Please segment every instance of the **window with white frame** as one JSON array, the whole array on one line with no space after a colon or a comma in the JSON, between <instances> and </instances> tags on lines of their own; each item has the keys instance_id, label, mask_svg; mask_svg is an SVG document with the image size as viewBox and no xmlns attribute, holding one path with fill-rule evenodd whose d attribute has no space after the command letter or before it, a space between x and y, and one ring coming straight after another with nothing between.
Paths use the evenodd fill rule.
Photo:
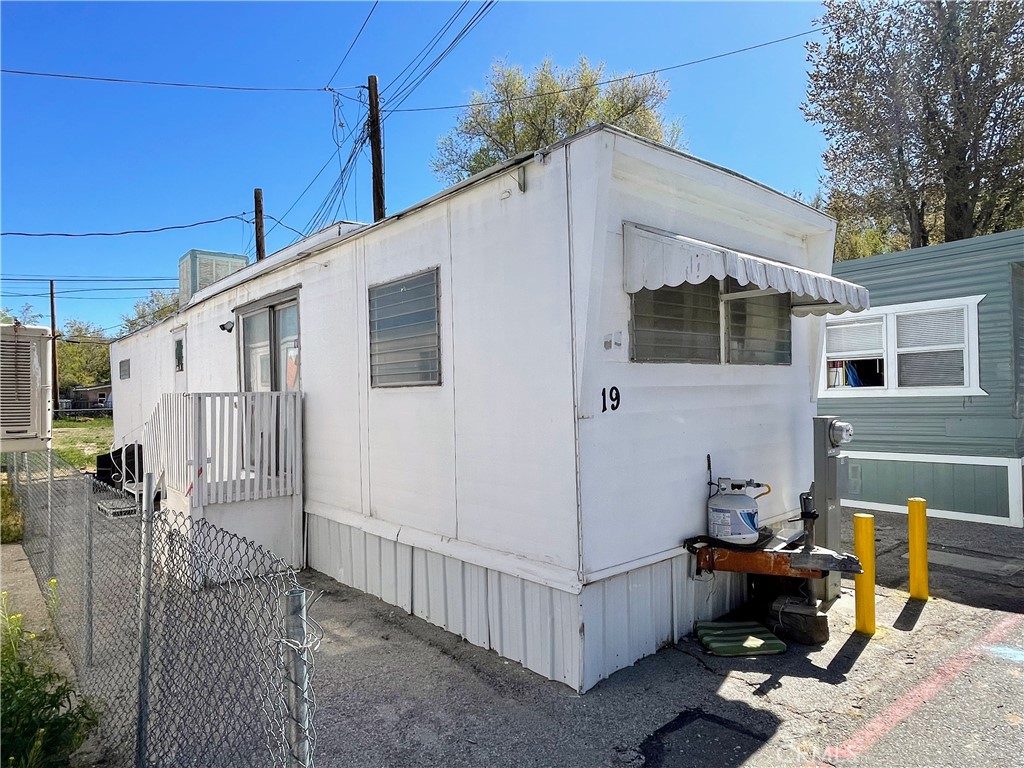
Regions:
<instances>
[{"instance_id":1,"label":"window with white frame","mask_svg":"<svg viewBox=\"0 0 1024 768\"><path fill-rule=\"evenodd\" d=\"M370 381L372 387L440 385L441 381L439 312L438 308L439 270L435 268L418 274L369 288Z\"/></svg>"},{"instance_id":2,"label":"window with white frame","mask_svg":"<svg viewBox=\"0 0 1024 768\"><path fill-rule=\"evenodd\" d=\"M635 362L668 362L790 365L791 361L791 295L759 290L749 290L730 277L721 281L713 278L697 285L666 286L655 290L643 289L632 294L632 344L631 359Z\"/></svg>"},{"instance_id":3,"label":"window with white frame","mask_svg":"<svg viewBox=\"0 0 1024 768\"><path fill-rule=\"evenodd\" d=\"M825 338L825 371L822 396L891 396L900 394L939 395L986 395L980 387L978 360L977 307L983 295L878 307L849 318L827 320Z\"/></svg>"}]
</instances>

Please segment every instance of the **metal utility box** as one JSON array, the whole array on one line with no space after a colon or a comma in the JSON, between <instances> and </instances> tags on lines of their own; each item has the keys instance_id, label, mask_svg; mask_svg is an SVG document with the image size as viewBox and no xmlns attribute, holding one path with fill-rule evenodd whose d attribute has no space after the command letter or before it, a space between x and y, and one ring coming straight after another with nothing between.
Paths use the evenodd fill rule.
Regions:
<instances>
[{"instance_id":1,"label":"metal utility box","mask_svg":"<svg viewBox=\"0 0 1024 768\"><path fill-rule=\"evenodd\" d=\"M0 452L45 450L49 447L52 421L51 388L51 333L48 328L14 324L0 326Z\"/></svg>"}]
</instances>

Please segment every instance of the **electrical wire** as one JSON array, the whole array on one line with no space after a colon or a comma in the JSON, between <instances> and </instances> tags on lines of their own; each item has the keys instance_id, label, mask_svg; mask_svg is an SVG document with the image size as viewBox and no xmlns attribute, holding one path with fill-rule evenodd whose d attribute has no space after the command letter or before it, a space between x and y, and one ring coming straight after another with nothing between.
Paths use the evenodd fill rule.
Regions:
<instances>
[{"instance_id":1,"label":"electrical wire","mask_svg":"<svg viewBox=\"0 0 1024 768\"><path fill-rule=\"evenodd\" d=\"M79 288L59 289L55 289L53 293L56 295L62 295L74 293L87 293L103 291L138 291L142 290L149 291L162 291L167 290L167 286L116 286L112 287ZM42 293L11 293L5 292L3 296L31 296L50 295L50 292Z\"/></svg>"},{"instance_id":2,"label":"electrical wire","mask_svg":"<svg viewBox=\"0 0 1024 768\"><path fill-rule=\"evenodd\" d=\"M675 70L747 52L823 31L832 25L822 25L813 29L753 45L685 62L640 73L635 73L590 84L513 98L509 100L516 102L576 91L581 89L607 85ZM388 114L424 112L461 109L477 106L486 106L506 103L506 99L491 100L452 105L430 107L408 108L404 109L393 107L382 111Z\"/></svg>"},{"instance_id":3,"label":"electrical wire","mask_svg":"<svg viewBox=\"0 0 1024 768\"><path fill-rule=\"evenodd\" d=\"M422 60L429 54L451 27L458 17L469 4L469 0L464 0L442 26L413 59L393 78L380 90L381 96L385 95L393 85L411 69L415 70ZM407 83L412 74L411 72L399 85L399 90Z\"/></svg>"},{"instance_id":4,"label":"electrical wire","mask_svg":"<svg viewBox=\"0 0 1024 768\"><path fill-rule=\"evenodd\" d=\"M61 296L61 301L96 300L102 300L106 301L119 300L139 300L148 298L148 294L139 294L141 295L112 297L110 296ZM5 297L9 296L28 297L49 297L48 293L40 293L38 294L5 294Z\"/></svg>"},{"instance_id":5,"label":"electrical wire","mask_svg":"<svg viewBox=\"0 0 1024 768\"><path fill-rule=\"evenodd\" d=\"M345 53L328 82L327 87L329 88L358 40L366 26L378 4L380 0L375 1Z\"/></svg>"},{"instance_id":6,"label":"electrical wire","mask_svg":"<svg viewBox=\"0 0 1024 768\"><path fill-rule=\"evenodd\" d=\"M174 225L150 229L129 230L113 232L67 233L50 232L38 233L16 232L0 232L0 236L39 237L63 237L67 238L90 237L107 237L137 234L145 234L187 229L232 220L244 220L244 216L252 214L244 211L241 215L231 215L215 219L180 225Z\"/></svg>"},{"instance_id":7,"label":"electrical wire","mask_svg":"<svg viewBox=\"0 0 1024 768\"><path fill-rule=\"evenodd\" d=\"M312 87L264 87L164 81L146 80L94 76L65 73L42 72L2 68L0 73L12 75L40 77L109 83L142 85L196 89L204 89L241 92L332 92L340 90L352 90L365 87L356 85L350 86L340 86L336 88L328 86L318 88Z\"/></svg>"},{"instance_id":8,"label":"electrical wire","mask_svg":"<svg viewBox=\"0 0 1024 768\"><path fill-rule=\"evenodd\" d=\"M475 12L442 52L415 77L415 79L403 86L390 100L396 106L386 111L389 114L397 110L425 80L455 49L469 34L491 11L497 3L497 0L486 0ZM382 121L387 119L387 114L382 114Z\"/></svg>"},{"instance_id":9,"label":"electrical wire","mask_svg":"<svg viewBox=\"0 0 1024 768\"><path fill-rule=\"evenodd\" d=\"M331 155L316 174L283 215L280 220L275 220L275 224L266 232L265 237L267 236L288 216L298 203L305 195L330 164L336 155L340 154L340 148L336 147Z\"/></svg>"},{"instance_id":10,"label":"electrical wire","mask_svg":"<svg viewBox=\"0 0 1024 768\"><path fill-rule=\"evenodd\" d=\"M47 283L52 280L62 283L139 283L144 281L163 282L177 282L178 278L114 278L114 276L98 276L98 278L88 278L84 275L75 274L34 275L20 274L14 275L0 274L0 281L5 281L9 283Z\"/></svg>"},{"instance_id":11,"label":"electrical wire","mask_svg":"<svg viewBox=\"0 0 1024 768\"><path fill-rule=\"evenodd\" d=\"M291 231L301 236L302 236L302 233L280 220L270 215L265 213L264 216L269 219Z\"/></svg>"}]
</instances>

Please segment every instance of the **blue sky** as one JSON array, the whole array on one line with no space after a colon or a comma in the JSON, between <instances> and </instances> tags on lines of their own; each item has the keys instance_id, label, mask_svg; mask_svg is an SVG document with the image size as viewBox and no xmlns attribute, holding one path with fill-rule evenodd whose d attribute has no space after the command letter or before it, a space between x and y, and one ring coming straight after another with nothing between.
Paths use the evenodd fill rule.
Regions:
<instances>
[{"instance_id":1,"label":"blue sky","mask_svg":"<svg viewBox=\"0 0 1024 768\"><path fill-rule=\"evenodd\" d=\"M332 97L327 92L246 93L87 82L3 74L0 84L0 214L3 231L62 232L118 231L189 223L252 211L252 188L263 187L266 213L281 218L334 151ZM4 2L0 7L0 59L4 68L120 78L271 87L323 88L373 6L371 2L84 3ZM615 73L659 69L810 30L822 10L818 3L557 3L501 1L402 104L406 109L466 103L497 58L529 68L548 57L565 68L582 54ZM799 107L806 89L805 43L812 35L662 74L672 91L665 114L682 120L688 151L788 193L817 189L824 140L816 126L806 124ZM172 286L179 257L190 248L251 253L252 226L234 220L189 230L109 238L1 238L2 276L129 276L147 279L123 284L60 283L57 307L58 323L73 317L113 327L148 286ZM371 73L386 86L458 9L457 2L382 2L377 6L332 84L355 99ZM458 111L397 112L384 123L388 212L399 211L443 188L428 166L438 138L453 126ZM372 220L369 156L361 157L339 217ZM338 176L335 160L284 219L302 231ZM48 298L16 295L45 292L45 283L2 282L3 306L33 303L49 322ZM296 235L280 226L268 235L268 253L288 245ZM349 125L357 124L361 105L345 97L341 117ZM444 40L448 41L478 7L466 8ZM82 292L78 289L116 286L130 290Z\"/></svg>"}]
</instances>

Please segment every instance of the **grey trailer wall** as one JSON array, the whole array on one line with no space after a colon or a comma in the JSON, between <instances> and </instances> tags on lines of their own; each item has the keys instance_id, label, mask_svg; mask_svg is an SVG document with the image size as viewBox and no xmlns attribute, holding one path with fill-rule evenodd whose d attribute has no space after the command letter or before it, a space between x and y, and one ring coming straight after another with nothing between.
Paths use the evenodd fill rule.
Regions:
<instances>
[{"instance_id":1,"label":"grey trailer wall","mask_svg":"<svg viewBox=\"0 0 1024 768\"><path fill-rule=\"evenodd\" d=\"M977 345L982 396L856 397L822 391L818 406L819 413L838 415L855 425L855 442L850 445L851 480L846 499L850 504L878 508L904 508L907 496L922 495L938 515L1018 526L1024 525L1021 497L1024 434L1024 229L973 239L834 264L833 274L869 288L873 307L982 295L978 308Z\"/></svg>"}]
</instances>

